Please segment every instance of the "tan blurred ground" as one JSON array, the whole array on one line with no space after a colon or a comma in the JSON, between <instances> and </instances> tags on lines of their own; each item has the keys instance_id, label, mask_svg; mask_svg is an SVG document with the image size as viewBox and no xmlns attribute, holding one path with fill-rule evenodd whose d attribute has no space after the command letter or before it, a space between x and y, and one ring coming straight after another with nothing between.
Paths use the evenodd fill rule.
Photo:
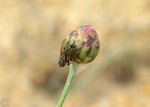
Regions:
<instances>
[{"instance_id":1,"label":"tan blurred ground","mask_svg":"<svg viewBox=\"0 0 150 107\"><path fill-rule=\"evenodd\" d=\"M77 75L71 88L66 100L65 99L64 107L150 107L150 0L71 0L20 0L0 0L0 99L7 98L11 100L10 107L55 107L59 98L66 80L68 72L68 67L64 68L60 68L58 65L59 53L60 46L62 41L72 30L81 25L88 24L93 26L97 30L101 43L101 50L99 55L94 62L91 63L84 71Z\"/></svg>"}]
</instances>

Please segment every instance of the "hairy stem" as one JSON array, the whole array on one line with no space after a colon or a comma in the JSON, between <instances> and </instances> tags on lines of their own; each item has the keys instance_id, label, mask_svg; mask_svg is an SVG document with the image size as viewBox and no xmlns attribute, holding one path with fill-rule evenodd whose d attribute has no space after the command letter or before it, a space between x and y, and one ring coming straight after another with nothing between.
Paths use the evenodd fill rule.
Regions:
<instances>
[{"instance_id":1,"label":"hairy stem","mask_svg":"<svg viewBox=\"0 0 150 107\"><path fill-rule=\"evenodd\" d=\"M73 80L76 73L77 69L75 65L76 64L71 64L70 67L70 69L68 77L63 91L61 96L57 105L57 107L62 107L63 104L68 92Z\"/></svg>"}]
</instances>

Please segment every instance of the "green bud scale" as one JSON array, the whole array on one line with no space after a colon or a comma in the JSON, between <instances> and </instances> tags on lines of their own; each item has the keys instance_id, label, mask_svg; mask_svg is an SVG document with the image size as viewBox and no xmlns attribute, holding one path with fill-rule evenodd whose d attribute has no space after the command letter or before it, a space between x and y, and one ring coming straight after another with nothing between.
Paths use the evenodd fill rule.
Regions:
<instances>
[{"instance_id":1,"label":"green bud scale","mask_svg":"<svg viewBox=\"0 0 150 107\"><path fill-rule=\"evenodd\" d=\"M63 41L61 48L59 63L60 67L64 67L66 64L66 62L68 66L70 63L70 61L75 62L79 64L85 64L90 62L94 60L98 54L99 52L100 46L99 42L98 35L93 27L89 25L83 25L85 26L80 26L71 32Z\"/></svg>"}]
</instances>

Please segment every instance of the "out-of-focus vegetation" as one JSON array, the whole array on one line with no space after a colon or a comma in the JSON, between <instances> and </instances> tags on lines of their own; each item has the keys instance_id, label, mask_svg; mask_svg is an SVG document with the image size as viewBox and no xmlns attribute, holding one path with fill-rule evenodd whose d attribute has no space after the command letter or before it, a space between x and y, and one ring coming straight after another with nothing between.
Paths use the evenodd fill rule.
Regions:
<instances>
[{"instance_id":1,"label":"out-of-focus vegetation","mask_svg":"<svg viewBox=\"0 0 150 107\"><path fill-rule=\"evenodd\" d=\"M74 29L79 26L86 24L92 25L96 29L100 39L101 45L100 55L80 73L76 75L75 79L63 107L150 107L150 28L150 0L80 0L14 0L0 0L0 99L6 98L11 99L10 106L15 107L55 107L61 93L67 77L69 67L61 68L58 65L60 47L63 39Z\"/></svg>"}]
</instances>

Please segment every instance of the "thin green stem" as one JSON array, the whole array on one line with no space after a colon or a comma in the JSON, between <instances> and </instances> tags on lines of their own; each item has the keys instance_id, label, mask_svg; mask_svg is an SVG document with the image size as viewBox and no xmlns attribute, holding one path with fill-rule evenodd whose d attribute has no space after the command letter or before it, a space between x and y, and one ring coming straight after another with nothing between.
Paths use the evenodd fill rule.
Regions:
<instances>
[{"instance_id":1,"label":"thin green stem","mask_svg":"<svg viewBox=\"0 0 150 107\"><path fill-rule=\"evenodd\" d=\"M76 64L71 64L70 67L70 69L68 77L63 91L61 96L57 105L57 107L62 107L63 104L68 92L73 80L76 73L77 69L75 65Z\"/></svg>"}]
</instances>

